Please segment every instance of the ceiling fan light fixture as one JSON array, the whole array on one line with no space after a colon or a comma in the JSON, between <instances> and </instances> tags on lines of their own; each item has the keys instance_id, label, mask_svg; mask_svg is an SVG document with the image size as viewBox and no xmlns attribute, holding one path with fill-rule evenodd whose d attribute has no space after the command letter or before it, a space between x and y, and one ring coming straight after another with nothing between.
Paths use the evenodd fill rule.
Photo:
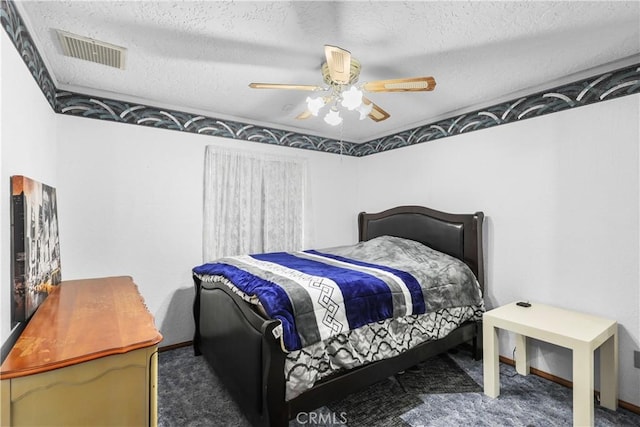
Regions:
<instances>
[{"instance_id":1,"label":"ceiling fan light fixture","mask_svg":"<svg viewBox=\"0 0 640 427\"><path fill-rule=\"evenodd\" d=\"M312 115L314 116L318 116L319 112L320 109L325 106L325 102L323 98L319 97L315 98L307 97L306 100L307 104L307 108Z\"/></svg>"},{"instance_id":2,"label":"ceiling fan light fixture","mask_svg":"<svg viewBox=\"0 0 640 427\"><path fill-rule=\"evenodd\" d=\"M339 125L343 120L339 113L335 107L331 109L330 109L326 116L324 117L324 121L330 125L335 126Z\"/></svg>"},{"instance_id":3,"label":"ceiling fan light fixture","mask_svg":"<svg viewBox=\"0 0 640 427\"><path fill-rule=\"evenodd\" d=\"M358 89L354 86L352 86L347 90L342 92L341 95L342 100L341 105L351 111L357 108L362 105L362 101L363 93Z\"/></svg>"},{"instance_id":4,"label":"ceiling fan light fixture","mask_svg":"<svg viewBox=\"0 0 640 427\"><path fill-rule=\"evenodd\" d=\"M362 104L355 109L360 113L360 118L358 119L363 120L368 117L368 115L372 112L373 108L373 104L369 103L370 104L360 103Z\"/></svg>"},{"instance_id":5,"label":"ceiling fan light fixture","mask_svg":"<svg viewBox=\"0 0 640 427\"><path fill-rule=\"evenodd\" d=\"M329 104L331 110L324 117L324 121L333 126L340 124L343 120L339 113L339 108L358 112L361 120L368 118L376 122L380 122L389 118L390 114L364 96L364 92L410 92L431 91L435 89L436 83L435 78L426 76L372 81L356 85L360 76L361 66L359 61L351 56L350 52L337 46L325 45L325 56L326 60L321 67L322 76L326 86L272 83L251 83L248 87L262 89L280 89L314 91L324 91L324 96L315 98L307 97L306 101L307 109L295 117L298 120L303 120L313 116L319 116L320 110Z\"/></svg>"}]
</instances>

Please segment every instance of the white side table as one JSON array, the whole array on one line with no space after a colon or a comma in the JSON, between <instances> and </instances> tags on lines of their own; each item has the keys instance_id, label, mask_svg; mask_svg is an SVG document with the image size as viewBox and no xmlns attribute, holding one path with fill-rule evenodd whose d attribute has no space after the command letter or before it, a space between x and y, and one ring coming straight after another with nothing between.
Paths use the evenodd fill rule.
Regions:
<instances>
[{"instance_id":1,"label":"white side table","mask_svg":"<svg viewBox=\"0 0 640 427\"><path fill-rule=\"evenodd\" d=\"M486 312L483 317L483 348L484 394L494 398L500 394L498 358L498 329L508 330L516 334L516 369L519 374L526 376L529 372L529 361L527 351L527 337L533 338L564 347L572 349L573 353L573 417L575 426L594 425L594 350L600 347L600 401L602 406L613 410L617 410L618 394L618 354L617 321L536 303L531 303L531 307L521 307L513 303Z\"/></svg>"}]
</instances>

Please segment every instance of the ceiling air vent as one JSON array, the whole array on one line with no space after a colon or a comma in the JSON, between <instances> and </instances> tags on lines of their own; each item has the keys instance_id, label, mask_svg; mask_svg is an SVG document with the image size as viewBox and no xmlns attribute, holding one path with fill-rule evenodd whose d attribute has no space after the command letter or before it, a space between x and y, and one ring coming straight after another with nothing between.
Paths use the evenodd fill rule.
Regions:
<instances>
[{"instance_id":1,"label":"ceiling air vent","mask_svg":"<svg viewBox=\"0 0 640 427\"><path fill-rule=\"evenodd\" d=\"M97 40L73 34L56 29L64 55L89 61L121 69L124 69L126 48L121 47Z\"/></svg>"}]
</instances>

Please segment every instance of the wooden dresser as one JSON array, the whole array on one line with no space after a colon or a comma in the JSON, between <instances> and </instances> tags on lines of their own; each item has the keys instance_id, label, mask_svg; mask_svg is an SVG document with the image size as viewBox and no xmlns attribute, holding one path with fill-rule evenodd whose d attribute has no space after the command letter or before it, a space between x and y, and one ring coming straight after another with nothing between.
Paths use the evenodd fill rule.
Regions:
<instances>
[{"instance_id":1,"label":"wooden dresser","mask_svg":"<svg viewBox=\"0 0 640 427\"><path fill-rule=\"evenodd\" d=\"M87 426L100 425L123 426L157 426L157 347L162 338L131 277L109 277L96 279L64 281L50 294L31 319L0 368L1 392L1 426Z\"/></svg>"}]
</instances>

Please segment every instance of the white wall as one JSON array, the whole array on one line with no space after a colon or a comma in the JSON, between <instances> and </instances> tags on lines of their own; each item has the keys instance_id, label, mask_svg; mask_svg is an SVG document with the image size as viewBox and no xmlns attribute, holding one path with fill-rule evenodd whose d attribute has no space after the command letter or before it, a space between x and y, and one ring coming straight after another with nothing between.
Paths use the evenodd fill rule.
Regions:
<instances>
[{"instance_id":1,"label":"white wall","mask_svg":"<svg viewBox=\"0 0 640 427\"><path fill-rule=\"evenodd\" d=\"M24 175L54 187L58 185L56 170L57 155L56 146L56 116L5 31L0 31L0 102L2 106L0 113L0 310L0 339L3 344L10 334L10 314L11 310L10 297L10 256L10 212L9 208L11 175Z\"/></svg>"},{"instance_id":2,"label":"white wall","mask_svg":"<svg viewBox=\"0 0 640 427\"><path fill-rule=\"evenodd\" d=\"M322 247L356 242L356 201L350 197L355 187L358 159L297 149L287 149L261 144L60 115L58 139L58 212L61 236L62 272L64 280L115 275L132 275L165 338L161 346L192 340L193 330L191 306L193 299L193 284L190 273L191 268L202 263L202 208L204 153L206 145L215 145L302 158L307 158L310 181L312 235L307 238L307 247Z\"/></svg>"},{"instance_id":3,"label":"white wall","mask_svg":"<svg viewBox=\"0 0 640 427\"><path fill-rule=\"evenodd\" d=\"M633 367L633 350L640 349L639 198L639 140L640 94L575 109L363 158L359 181L366 184L357 189L361 208L374 211L401 204L419 204L450 212L469 213L481 210L485 213L487 303L490 308L520 299L551 304L615 319L619 322L620 399L640 405L640 370ZM536 342L532 350L532 366L571 380L571 351ZM513 358L513 342L508 336L501 339L501 354Z\"/></svg>"}]
</instances>

